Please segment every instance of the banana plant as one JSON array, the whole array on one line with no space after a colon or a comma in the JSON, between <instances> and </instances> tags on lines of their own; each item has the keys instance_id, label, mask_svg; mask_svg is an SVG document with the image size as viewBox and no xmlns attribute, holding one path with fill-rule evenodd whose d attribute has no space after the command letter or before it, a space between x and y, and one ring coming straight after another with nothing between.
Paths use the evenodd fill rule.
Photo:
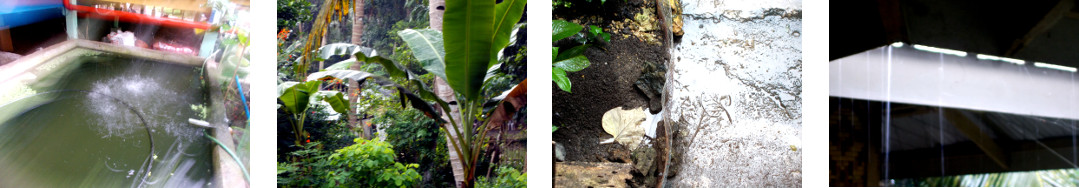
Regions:
<instances>
[{"instance_id":1,"label":"banana plant","mask_svg":"<svg viewBox=\"0 0 1079 188\"><path fill-rule=\"evenodd\" d=\"M437 120L443 125L449 125L440 130L447 133L451 147L451 162L462 169L454 169L455 175L461 174L460 187L472 187L476 176L477 163L487 141L487 126L493 119L504 120L511 116L524 105L523 94L527 84L520 84L509 93L517 93L520 98L512 100L506 99L499 102L500 108L489 114L483 114L483 105L491 96L483 96L482 92L487 74L492 67L498 66L498 53L510 43L513 32L522 26L517 23L523 15L526 0L504 0L496 5L494 1L482 0L447 0L442 32L427 29L417 30L405 30L398 33L412 50L413 54L428 72L448 82L449 87L463 100L445 100L434 94L424 82L418 79L414 73L391 61L376 55L372 51L356 50L352 58L343 63L376 63L384 67L388 75L375 75L366 72L350 70L332 70L314 73L308 76L306 80L317 80L329 78L353 80L360 84L375 83L385 87L396 88L403 105L408 104L422 111L429 117ZM391 83L386 77L404 78L404 84ZM440 118L438 111L446 114L461 113L451 118ZM416 95L403 85L414 86ZM462 110L451 110L451 104ZM352 52L348 50L333 50L337 52ZM438 105L432 105L424 100L431 101ZM473 126L479 122L479 127Z\"/></svg>"},{"instance_id":2,"label":"banana plant","mask_svg":"<svg viewBox=\"0 0 1079 188\"><path fill-rule=\"evenodd\" d=\"M464 175L459 179L461 187L471 187L476 176L475 171L483 143L486 143L486 126L491 121L484 121L477 130L473 128L473 122L478 122L485 96L480 95L487 71L497 64L498 52L507 45L524 11L526 0L505 0L495 5L495 1L483 0L446 0L445 13L442 21L443 29L442 39L445 52L444 64L445 68L445 80L453 91L465 99L456 102L458 110L446 112L461 114L457 116L449 116L452 127L447 127L450 142L457 154L457 166L462 166L461 170L454 169L456 179L458 174ZM413 42L405 41L409 46L413 47ZM414 53L420 53L415 48L413 48Z\"/></svg>"},{"instance_id":3,"label":"banana plant","mask_svg":"<svg viewBox=\"0 0 1079 188\"><path fill-rule=\"evenodd\" d=\"M286 82L279 85L278 88L279 93L278 100L279 103L286 113L293 117L291 119L292 126L291 127L295 137L295 145L302 147L301 141L308 135L303 128L307 113L311 103L316 102L323 101L327 102L334 111L338 113L347 113L349 110L349 106L341 93L334 91L319 91L319 85L323 82L318 80L315 80L302 83L296 82Z\"/></svg>"}]
</instances>

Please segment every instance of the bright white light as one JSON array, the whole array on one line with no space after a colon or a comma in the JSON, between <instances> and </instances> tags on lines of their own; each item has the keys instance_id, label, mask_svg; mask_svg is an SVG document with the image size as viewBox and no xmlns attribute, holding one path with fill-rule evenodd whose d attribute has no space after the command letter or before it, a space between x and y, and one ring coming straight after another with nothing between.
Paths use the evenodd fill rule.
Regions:
<instances>
[{"instance_id":1,"label":"bright white light","mask_svg":"<svg viewBox=\"0 0 1079 188\"><path fill-rule=\"evenodd\" d=\"M901 42L896 42L890 45L893 47L898 48L903 46L905 45Z\"/></svg>"},{"instance_id":2,"label":"bright white light","mask_svg":"<svg viewBox=\"0 0 1079 188\"><path fill-rule=\"evenodd\" d=\"M1038 62L1034 62L1034 66L1037 67L1045 68L1054 69L1071 72L1077 72L1077 68L1064 66L1052 64Z\"/></svg>"},{"instance_id":3,"label":"bright white light","mask_svg":"<svg viewBox=\"0 0 1079 188\"><path fill-rule=\"evenodd\" d=\"M989 55L979 54L975 55L978 59L985 60L994 60L1007 62L1020 65L1024 65L1025 61L1017 59L1007 58Z\"/></svg>"},{"instance_id":4,"label":"bright white light","mask_svg":"<svg viewBox=\"0 0 1079 188\"><path fill-rule=\"evenodd\" d=\"M954 55L962 57L964 57L968 54L966 52L948 49L939 48L920 45L915 44L913 46L915 49L932 52L940 53L945 54Z\"/></svg>"}]
</instances>

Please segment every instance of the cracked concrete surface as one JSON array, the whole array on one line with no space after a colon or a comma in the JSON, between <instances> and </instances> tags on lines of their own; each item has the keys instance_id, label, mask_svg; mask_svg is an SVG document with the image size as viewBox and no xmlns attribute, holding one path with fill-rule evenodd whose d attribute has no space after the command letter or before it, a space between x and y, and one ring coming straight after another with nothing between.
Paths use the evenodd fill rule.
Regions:
<instances>
[{"instance_id":1,"label":"cracked concrete surface","mask_svg":"<svg viewBox=\"0 0 1079 188\"><path fill-rule=\"evenodd\" d=\"M771 0L746 2L715 0L682 0L685 36L671 50L672 65L668 74L668 101L666 105L668 122L675 122L676 136L674 151L676 155L671 167L677 170L676 175L669 179L668 187L801 187L801 131L802 127L801 94L801 0Z\"/></svg>"}]
</instances>

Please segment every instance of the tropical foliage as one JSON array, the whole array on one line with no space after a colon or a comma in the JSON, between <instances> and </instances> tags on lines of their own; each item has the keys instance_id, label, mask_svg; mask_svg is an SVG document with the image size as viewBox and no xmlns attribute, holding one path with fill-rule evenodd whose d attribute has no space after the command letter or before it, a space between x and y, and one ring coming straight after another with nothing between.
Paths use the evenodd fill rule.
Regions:
<instances>
[{"instance_id":1,"label":"tropical foliage","mask_svg":"<svg viewBox=\"0 0 1079 188\"><path fill-rule=\"evenodd\" d=\"M323 186L396 187L422 183L429 187L461 186L472 187L483 168L493 166L495 156L487 157L488 149L501 146L487 137L488 125L496 127L510 121L524 107L525 79L523 74L525 47L516 34L526 24L520 23L526 0L505 0L497 4L493 1L453 0L446 2L443 30L423 29L414 20L426 18L423 13L417 13L420 1L406 1L406 8L410 8L406 22L398 21L390 28L378 24L363 31L392 32L392 37L363 42L376 48L371 48L349 43L323 43L327 25L349 13L350 2L327 0L321 6L310 31L296 31L309 36L304 38L290 38L291 31L284 27L279 34L279 111L291 126L286 128L291 138L287 147L296 148L284 162L279 158L279 183L285 186ZM323 144L321 139L310 140L316 131L306 127L307 121L326 122L352 134L358 134L361 128L379 131L376 137L355 140L356 144L339 149L333 155L322 151L330 144ZM409 163L384 167L398 170L385 173L392 177L362 175L366 172L340 170L353 167L344 164L388 163L397 161ZM335 162L337 156L367 156L362 152L344 153L353 150L364 150L373 146L377 152L392 148L389 162L383 158L358 158L351 162ZM340 124L340 116L354 115L363 120L358 124ZM311 74L311 61L332 62L330 66ZM463 177L455 180L440 170L451 170L447 163L454 163L452 170ZM346 174L361 183L339 181L327 174L339 176ZM505 182L521 176L505 170L497 170L509 178ZM346 85L361 92L342 92ZM379 0L367 1L366 6L378 6ZM311 119L324 111L333 115ZM424 173L422 179L409 177L418 172ZM364 15L381 15L376 11L364 11ZM448 97L437 93L449 91ZM331 60L344 57L343 61Z\"/></svg>"},{"instance_id":2,"label":"tropical foliage","mask_svg":"<svg viewBox=\"0 0 1079 188\"><path fill-rule=\"evenodd\" d=\"M584 28L583 26L562 20L553 20L552 27L552 36L554 43L572 36L577 36L574 41L581 44L562 51L559 47L553 47L552 53L553 57L552 78L562 91L571 92L572 83L567 76L567 72L574 72L582 70L590 66L590 62L583 54L585 50L599 41L610 42L610 34L603 32L601 28L594 26L590 26L586 32L581 32Z\"/></svg>"},{"instance_id":3,"label":"tropical foliage","mask_svg":"<svg viewBox=\"0 0 1079 188\"><path fill-rule=\"evenodd\" d=\"M396 162L394 152L388 143L374 140L364 140L358 137L355 144L329 153L315 148L320 144L316 142L307 143L304 150L295 151L292 155L298 156L304 160L296 163L278 163L278 183L285 185L305 187L408 187L419 180L421 176L416 172L417 164L404 164Z\"/></svg>"},{"instance_id":4,"label":"tropical foliage","mask_svg":"<svg viewBox=\"0 0 1079 188\"><path fill-rule=\"evenodd\" d=\"M515 169L510 167L498 167L497 170L497 176L493 178L480 178L477 182L476 187L481 187L485 188L489 187L494 188L523 188L527 187L527 173L522 173Z\"/></svg>"}]
</instances>

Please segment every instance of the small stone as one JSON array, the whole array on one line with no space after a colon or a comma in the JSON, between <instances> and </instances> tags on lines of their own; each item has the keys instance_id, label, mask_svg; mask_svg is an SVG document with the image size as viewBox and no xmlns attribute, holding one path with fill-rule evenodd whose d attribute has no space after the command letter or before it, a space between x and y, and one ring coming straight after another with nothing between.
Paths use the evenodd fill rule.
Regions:
<instances>
[{"instance_id":1,"label":"small stone","mask_svg":"<svg viewBox=\"0 0 1079 188\"><path fill-rule=\"evenodd\" d=\"M565 161L565 150L564 146L559 143L555 143L555 157L559 163L560 162Z\"/></svg>"},{"instance_id":2,"label":"small stone","mask_svg":"<svg viewBox=\"0 0 1079 188\"><path fill-rule=\"evenodd\" d=\"M654 160L656 156L656 153L654 149L650 147L643 147L634 151L632 156L634 165L637 171L643 174L648 175L652 174L655 170L654 165Z\"/></svg>"}]
</instances>

